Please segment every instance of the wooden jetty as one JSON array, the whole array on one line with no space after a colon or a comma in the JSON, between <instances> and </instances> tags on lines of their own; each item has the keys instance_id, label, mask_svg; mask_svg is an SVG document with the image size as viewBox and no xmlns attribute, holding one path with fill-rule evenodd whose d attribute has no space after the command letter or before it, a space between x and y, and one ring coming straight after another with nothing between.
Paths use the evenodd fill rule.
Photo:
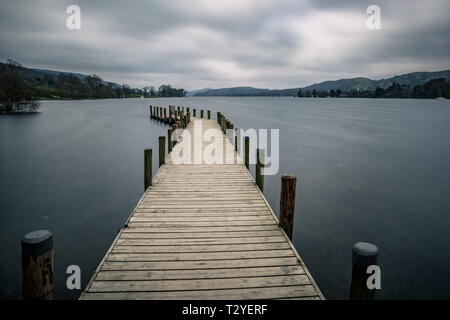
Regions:
<instances>
[{"instance_id":1,"label":"wooden jetty","mask_svg":"<svg viewBox=\"0 0 450 320\"><path fill-rule=\"evenodd\" d=\"M324 298L284 229L279 226L279 222L261 191L237 152L233 151L233 164L207 164L203 161L191 164L174 164L173 151L166 157L163 150L164 155L159 169L123 228L122 228L98 267L80 299L302 299L320 299ZM151 117L184 128L180 141L189 135L192 140L192 158L203 152L206 144L199 148L197 143L203 136L194 134L194 122L200 121L202 133L209 129L222 129L233 127L224 116L218 113L218 120L210 120L210 111L207 119L192 117L189 110L171 108L168 114L153 106ZM222 134L223 150L235 147L233 141ZM226 152L217 151L222 157Z\"/></svg>"}]
</instances>

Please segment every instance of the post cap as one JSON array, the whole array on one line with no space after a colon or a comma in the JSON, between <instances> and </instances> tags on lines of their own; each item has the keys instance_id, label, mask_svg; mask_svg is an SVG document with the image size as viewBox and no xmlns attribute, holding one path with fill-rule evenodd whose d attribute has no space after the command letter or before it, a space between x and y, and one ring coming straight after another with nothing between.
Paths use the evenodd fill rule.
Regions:
<instances>
[{"instance_id":1,"label":"post cap","mask_svg":"<svg viewBox=\"0 0 450 320\"><path fill-rule=\"evenodd\" d=\"M38 256L46 252L47 252L53 248L53 236L51 232L47 230L39 230L28 233L22 239L21 243L22 247L22 254L26 256Z\"/></svg>"},{"instance_id":2,"label":"post cap","mask_svg":"<svg viewBox=\"0 0 450 320\"><path fill-rule=\"evenodd\" d=\"M359 266L365 267L371 265L376 265L378 262L378 253L379 251L377 246L370 243L364 242L358 242L353 246L352 251L352 259L355 264Z\"/></svg>"},{"instance_id":3,"label":"post cap","mask_svg":"<svg viewBox=\"0 0 450 320\"><path fill-rule=\"evenodd\" d=\"M296 179L296 176L293 174L287 173L282 175L282 179Z\"/></svg>"}]
</instances>

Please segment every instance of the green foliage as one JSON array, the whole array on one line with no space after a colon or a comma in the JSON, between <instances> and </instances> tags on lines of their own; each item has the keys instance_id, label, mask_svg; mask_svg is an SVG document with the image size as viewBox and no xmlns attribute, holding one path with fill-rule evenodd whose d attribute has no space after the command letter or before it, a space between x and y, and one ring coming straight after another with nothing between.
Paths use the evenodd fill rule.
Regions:
<instances>
[{"instance_id":1,"label":"green foliage","mask_svg":"<svg viewBox=\"0 0 450 320\"><path fill-rule=\"evenodd\" d=\"M1 66L0 73L0 113L13 113L36 112L39 106L39 105L35 100L33 89L29 82L27 82L20 72L21 66L20 64L12 60L8 60L8 63Z\"/></svg>"}]
</instances>

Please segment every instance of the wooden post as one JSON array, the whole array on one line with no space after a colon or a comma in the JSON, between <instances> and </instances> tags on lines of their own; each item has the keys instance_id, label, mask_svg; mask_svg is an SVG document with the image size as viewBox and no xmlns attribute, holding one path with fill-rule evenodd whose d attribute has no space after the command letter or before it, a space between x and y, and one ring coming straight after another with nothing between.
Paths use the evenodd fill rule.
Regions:
<instances>
[{"instance_id":1,"label":"wooden post","mask_svg":"<svg viewBox=\"0 0 450 320\"><path fill-rule=\"evenodd\" d=\"M202 119L204 116L204 111L203 108L200 112L201 116Z\"/></svg>"},{"instance_id":2,"label":"wooden post","mask_svg":"<svg viewBox=\"0 0 450 320\"><path fill-rule=\"evenodd\" d=\"M191 123L190 122L190 112L187 112L186 116L187 120L187 124Z\"/></svg>"},{"instance_id":3,"label":"wooden post","mask_svg":"<svg viewBox=\"0 0 450 320\"><path fill-rule=\"evenodd\" d=\"M152 186L152 149L145 149L144 152L144 192L151 184Z\"/></svg>"},{"instance_id":4,"label":"wooden post","mask_svg":"<svg viewBox=\"0 0 450 320\"><path fill-rule=\"evenodd\" d=\"M257 152L256 157L257 157L256 170L256 183L259 188L261 192L263 192L264 180L264 176L262 170L263 172L265 158L264 149L257 149L256 152Z\"/></svg>"},{"instance_id":5,"label":"wooden post","mask_svg":"<svg viewBox=\"0 0 450 320\"><path fill-rule=\"evenodd\" d=\"M235 137L236 135L236 151L239 155L240 157L241 155L241 130L240 128L236 128Z\"/></svg>"},{"instance_id":6,"label":"wooden post","mask_svg":"<svg viewBox=\"0 0 450 320\"><path fill-rule=\"evenodd\" d=\"M53 254L53 237L51 232L47 230L39 230L28 233L24 236L21 242L22 252L22 287L23 299L38 299L49 300L53 299L54 283Z\"/></svg>"},{"instance_id":7,"label":"wooden post","mask_svg":"<svg viewBox=\"0 0 450 320\"><path fill-rule=\"evenodd\" d=\"M220 117L221 117L221 113L219 112L217 112L217 121L220 125L221 122Z\"/></svg>"},{"instance_id":8,"label":"wooden post","mask_svg":"<svg viewBox=\"0 0 450 320\"><path fill-rule=\"evenodd\" d=\"M177 106L177 111L179 115L180 113L180 106Z\"/></svg>"},{"instance_id":9,"label":"wooden post","mask_svg":"<svg viewBox=\"0 0 450 320\"><path fill-rule=\"evenodd\" d=\"M193 116L196 117L196 110L194 107L193 112Z\"/></svg>"},{"instance_id":10,"label":"wooden post","mask_svg":"<svg viewBox=\"0 0 450 320\"><path fill-rule=\"evenodd\" d=\"M248 170L249 170L249 138L247 135L244 140L245 144L244 143L245 153L245 165Z\"/></svg>"},{"instance_id":11,"label":"wooden post","mask_svg":"<svg viewBox=\"0 0 450 320\"><path fill-rule=\"evenodd\" d=\"M176 129L177 129L177 125L175 124L173 124L172 127L172 132L175 133L174 138L174 140L172 142L172 149L175 146L178 141L177 141L178 139Z\"/></svg>"},{"instance_id":12,"label":"wooden post","mask_svg":"<svg viewBox=\"0 0 450 320\"><path fill-rule=\"evenodd\" d=\"M352 263L351 280L349 296L349 300L373 300L375 297L375 293L376 289L369 289L367 286L367 279L371 275L367 273L367 267L371 265L378 265L378 247L372 244L365 242L357 242L352 249Z\"/></svg>"},{"instance_id":13,"label":"wooden post","mask_svg":"<svg viewBox=\"0 0 450 320\"><path fill-rule=\"evenodd\" d=\"M187 113L190 113L190 108L188 106L186 109Z\"/></svg>"},{"instance_id":14,"label":"wooden post","mask_svg":"<svg viewBox=\"0 0 450 320\"><path fill-rule=\"evenodd\" d=\"M150 118L154 117L153 116L153 115L152 112L153 114L152 106L151 104L150 107Z\"/></svg>"},{"instance_id":15,"label":"wooden post","mask_svg":"<svg viewBox=\"0 0 450 320\"><path fill-rule=\"evenodd\" d=\"M291 174L283 174L281 180L280 206L280 218L279 225L286 233L292 241L293 227L294 222L295 200L296 180L296 176Z\"/></svg>"},{"instance_id":16,"label":"wooden post","mask_svg":"<svg viewBox=\"0 0 450 320\"><path fill-rule=\"evenodd\" d=\"M168 155L172 150L172 129L168 129Z\"/></svg>"},{"instance_id":17,"label":"wooden post","mask_svg":"<svg viewBox=\"0 0 450 320\"><path fill-rule=\"evenodd\" d=\"M160 136L159 139L159 167L165 163L165 136Z\"/></svg>"},{"instance_id":18,"label":"wooden post","mask_svg":"<svg viewBox=\"0 0 450 320\"><path fill-rule=\"evenodd\" d=\"M166 108L164 108L164 116L163 120L165 121L167 119Z\"/></svg>"},{"instance_id":19,"label":"wooden post","mask_svg":"<svg viewBox=\"0 0 450 320\"><path fill-rule=\"evenodd\" d=\"M207 110L207 117L209 121L211 118L211 111L209 110Z\"/></svg>"}]
</instances>

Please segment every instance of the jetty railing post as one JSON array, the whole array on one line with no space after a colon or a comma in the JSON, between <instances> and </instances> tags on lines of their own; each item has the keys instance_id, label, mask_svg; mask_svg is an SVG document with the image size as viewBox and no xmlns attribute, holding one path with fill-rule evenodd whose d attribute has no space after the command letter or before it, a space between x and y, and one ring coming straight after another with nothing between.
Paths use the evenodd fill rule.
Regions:
<instances>
[{"instance_id":1,"label":"jetty railing post","mask_svg":"<svg viewBox=\"0 0 450 320\"><path fill-rule=\"evenodd\" d=\"M257 152L256 157L257 157L256 170L256 183L259 188L261 192L263 192L264 182L264 177L263 172L265 157L264 149L257 149L256 152Z\"/></svg>"},{"instance_id":2,"label":"jetty railing post","mask_svg":"<svg viewBox=\"0 0 450 320\"><path fill-rule=\"evenodd\" d=\"M28 233L21 240L22 256L22 289L23 299L38 299L49 300L53 299L54 287L53 251L53 236L51 232L47 230L39 230Z\"/></svg>"},{"instance_id":3,"label":"jetty railing post","mask_svg":"<svg viewBox=\"0 0 450 320\"><path fill-rule=\"evenodd\" d=\"M221 113L219 112L217 112L217 121L220 125L220 121Z\"/></svg>"},{"instance_id":4,"label":"jetty railing post","mask_svg":"<svg viewBox=\"0 0 450 320\"><path fill-rule=\"evenodd\" d=\"M281 180L280 206L280 216L279 225L286 233L288 237L292 240L293 228L294 220L295 202L296 180L296 176L291 174L283 174Z\"/></svg>"},{"instance_id":5,"label":"jetty railing post","mask_svg":"<svg viewBox=\"0 0 450 320\"><path fill-rule=\"evenodd\" d=\"M159 167L165 163L165 136L160 136L159 139Z\"/></svg>"},{"instance_id":6,"label":"jetty railing post","mask_svg":"<svg viewBox=\"0 0 450 320\"><path fill-rule=\"evenodd\" d=\"M207 110L207 117L209 121L211 118L211 111L209 110Z\"/></svg>"},{"instance_id":7,"label":"jetty railing post","mask_svg":"<svg viewBox=\"0 0 450 320\"><path fill-rule=\"evenodd\" d=\"M172 150L172 129L168 129L168 140L167 138L168 144L168 155Z\"/></svg>"},{"instance_id":8,"label":"jetty railing post","mask_svg":"<svg viewBox=\"0 0 450 320\"><path fill-rule=\"evenodd\" d=\"M193 112L193 116L196 117L196 110L194 107Z\"/></svg>"},{"instance_id":9,"label":"jetty railing post","mask_svg":"<svg viewBox=\"0 0 450 320\"><path fill-rule=\"evenodd\" d=\"M374 265L378 265L378 247L372 244L365 242L357 242L352 249L352 264L351 279L349 295L349 300L373 300L375 297L375 293L376 289L369 289L367 285L367 280L369 275L367 272L367 267Z\"/></svg>"},{"instance_id":10,"label":"jetty railing post","mask_svg":"<svg viewBox=\"0 0 450 320\"><path fill-rule=\"evenodd\" d=\"M144 152L144 192L151 184L152 186L152 149L145 149Z\"/></svg>"},{"instance_id":11,"label":"jetty railing post","mask_svg":"<svg viewBox=\"0 0 450 320\"><path fill-rule=\"evenodd\" d=\"M249 170L249 146L250 142L249 139L250 139L247 135L244 140L245 156L245 160L244 158L246 168Z\"/></svg>"},{"instance_id":12,"label":"jetty railing post","mask_svg":"<svg viewBox=\"0 0 450 320\"><path fill-rule=\"evenodd\" d=\"M200 114L201 116L199 117L203 118L204 116L204 110L202 110L204 109L200 110Z\"/></svg>"},{"instance_id":13,"label":"jetty railing post","mask_svg":"<svg viewBox=\"0 0 450 320\"><path fill-rule=\"evenodd\" d=\"M236 151L239 155L240 157L242 152L241 149L241 130L240 128L236 128L235 136L236 138Z\"/></svg>"}]
</instances>

